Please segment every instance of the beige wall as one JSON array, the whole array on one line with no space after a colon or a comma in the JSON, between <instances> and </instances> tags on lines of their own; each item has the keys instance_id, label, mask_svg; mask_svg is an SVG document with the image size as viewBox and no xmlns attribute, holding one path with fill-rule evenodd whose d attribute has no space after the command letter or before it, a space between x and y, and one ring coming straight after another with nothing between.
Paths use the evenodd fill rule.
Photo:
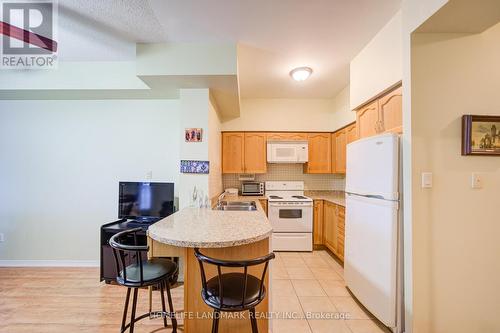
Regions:
<instances>
[{"instance_id":1,"label":"beige wall","mask_svg":"<svg viewBox=\"0 0 500 333\"><path fill-rule=\"evenodd\" d=\"M209 143L210 139L209 122L209 89L181 89L179 101L180 111L180 128L183 134L185 128L202 128L204 137L202 142L185 142L185 140L181 140L180 145L180 160L197 160L205 161L209 160ZM209 192L209 175L203 174L180 173L179 180L179 210L192 204L192 195L195 187L201 197L208 196Z\"/></svg>"},{"instance_id":2,"label":"beige wall","mask_svg":"<svg viewBox=\"0 0 500 333\"><path fill-rule=\"evenodd\" d=\"M367 101L381 92L402 80L402 16L400 11L388 22L351 62L350 67L350 109L354 109Z\"/></svg>"},{"instance_id":3,"label":"beige wall","mask_svg":"<svg viewBox=\"0 0 500 333\"><path fill-rule=\"evenodd\" d=\"M5 236L5 241L0 243L0 265L19 264L16 260L29 265L47 264L46 260L57 260L66 265L97 265L99 258L99 229L102 224L118 220L118 181L147 181L151 173L151 181L174 182L176 195L179 191L179 152L181 139L179 101L175 100L83 100L57 101L52 100L4 101L0 103L0 230Z\"/></svg>"},{"instance_id":4,"label":"beige wall","mask_svg":"<svg viewBox=\"0 0 500 333\"><path fill-rule=\"evenodd\" d=\"M461 135L461 115L466 114L500 114L499 92L500 86L500 23L481 34L474 35L452 34L415 34L412 45L412 86L411 117L413 156L413 225L414 333L500 332L500 259L500 216L498 208L500 189L500 159L496 157L465 157L460 155ZM420 175L424 170L434 173L434 187L430 189L420 189ZM484 189L471 189L471 172L479 172L484 180Z\"/></svg>"},{"instance_id":5,"label":"beige wall","mask_svg":"<svg viewBox=\"0 0 500 333\"><path fill-rule=\"evenodd\" d=\"M240 117L232 120L226 121L222 124L222 129L226 131L231 130L244 130L292 131L328 131L332 130L332 120L333 108L331 99L242 99L240 107L241 112Z\"/></svg>"},{"instance_id":6,"label":"beige wall","mask_svg":"<svg viewBox=\"0 0 500 333\"><path fill-rule=\"evenodd\" d=\"M241 102L241 112L240 117L222 123L222 130L229 131L333 131L355 120L355 114L349 110L349 90L347 86L334 99L243 99Z\"/></svg>"},{"instance_id":7,"label":"beige wall","mask_svg":"<svg viewBox=\"0 0 500 333\"><path fill-rule=\"evenodd\" d=\"M403 206L404 260L405 333L410 333L414 332L413 327L413 238L412 226L413 224L412 213L412 134L411 117L412 113L411 102L411 36L412 32L445 4L449 0L403 0L401 8L402 16L402 41L403 107L403 133L401 141L402 149L403 177Z\"/></svg>"},{"instance_id":8,"label":"beige wall","mask_svg":"<svg viewBox=\"0 0 500 333\"><path fill-rule=\"evenodd\" d=\"M333 110L331 123L332 125L332 129L335 130L356 121L356 113L350 109L350 87L348 84L333 100L333 104L332 106Z\"/></svg>"},{"instance_id":9,"label":"beige wall","mask_svg":"<svg viewBox=\"0 0 500 333\"><path fill-rule=\"evenodd\" d=\"M212 98L210 98L209 103L208 128L208 153L210 164L209 182L208 193L210 199L218 195L223 191L222 186L221 148L221 124L217 108Z\"/></svg>"}]
</instances>

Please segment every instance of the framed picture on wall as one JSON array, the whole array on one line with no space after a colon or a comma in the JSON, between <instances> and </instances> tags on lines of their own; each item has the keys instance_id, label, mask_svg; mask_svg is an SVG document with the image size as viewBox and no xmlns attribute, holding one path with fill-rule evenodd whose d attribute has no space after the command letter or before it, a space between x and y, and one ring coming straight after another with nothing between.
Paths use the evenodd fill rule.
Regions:
<instances>
[{"instance_id":1,"label":"framed picture on wall","mask_svg":"<svg viewBox=\"0 0 500 333\"><path fill-rule=\"evenodd\" d=\"M185 141L188 142L201 142L202 140L202 128L186 128L185 131Z\"/></svg>"},{"instance_id":2,"label":"framed picture on wall","mask_svg":"<svg viewBox=\"0 0 500 333\"><path fill-rule=\"evenodd\" d=\"M184 160L181 160L180 165L180 172L183 173L206 174L210 173L209 172L209 161Z\"/></svg>"},{"instance_id":3,"label":"framed picture on wall","mask_svg":"<svg viewBox=\"0 0 500 333\"><path fill-rule=\"evenodd\" d=\"M462 118L462 155L495 155L500 156L500 116L468 115L464 115Z\"/></svg>"}]
</instances>

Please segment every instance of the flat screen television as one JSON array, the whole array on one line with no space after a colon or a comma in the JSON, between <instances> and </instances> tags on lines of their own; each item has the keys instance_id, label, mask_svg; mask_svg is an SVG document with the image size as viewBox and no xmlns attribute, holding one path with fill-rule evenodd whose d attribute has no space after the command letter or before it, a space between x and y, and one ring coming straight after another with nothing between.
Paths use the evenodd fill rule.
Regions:
<instances>
[{"instance_id":1,"label":"flat screen television","mask_svg":"<svg viewBox=\"0 0 500 333\"><path fill-rule=\"evenodd\" d=\"M119 182L119 218L126 218L139 220L143 219L146 220L163 218L173 213L174 209L174 183L145 182Z\"/></svg>"}]
</instances>

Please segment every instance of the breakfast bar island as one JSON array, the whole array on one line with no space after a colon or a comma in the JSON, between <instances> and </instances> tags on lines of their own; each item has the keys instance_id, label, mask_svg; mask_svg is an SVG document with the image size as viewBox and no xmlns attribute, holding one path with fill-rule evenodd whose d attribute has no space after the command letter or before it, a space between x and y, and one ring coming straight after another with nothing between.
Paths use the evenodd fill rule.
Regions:
<instances>
[{"instance_id":1,"label":"breakfast bar island","mask_svg":"<svg viewBox=\"0 0 500 333\"><path fill-rule=\"evenodd\" d=\"M184 325L184 332L210 332L212 325L212 309L205 304L201 295L202 285L200 267L193 250L198 247L203 254L214 258L228 260L245 260L264 256L271 252L269 239L272 232L271 226L260 204L256 201L256 210L240 211L218 210L206 208L185 208L163 219L149 227L148 232L149 257L177 257L181 258L184 280L184 307L183 311ZM238 332L251 332L251 326L248 312L244 313L222 313L219 326L219 332L223 333ZM259 332L268 332L269 326L267 314L269 313L269 279L267 274L264 283L267 290L266 298L256 308L256 315ZM217 275L217 267L212 265L204 265L207 280ZM263 267L259 266L248 267L248 273L260 278ZM223 273L242 270L223 268ZM250 200L241 198L237 200Z\"/></svg>"}]
</instances>

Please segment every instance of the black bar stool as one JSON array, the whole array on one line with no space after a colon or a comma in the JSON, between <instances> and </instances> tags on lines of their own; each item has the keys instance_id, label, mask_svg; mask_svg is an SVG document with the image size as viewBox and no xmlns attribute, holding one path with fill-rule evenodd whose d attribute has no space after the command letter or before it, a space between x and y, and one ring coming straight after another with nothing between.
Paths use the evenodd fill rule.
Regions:
<instances>
[{"instance_id":1,"label":"black bar stool","mask_svg":"<svg viewBox=\"0 0 500 333\"><path fill-rule=\"evenodd\" d=\"M200 267L202 283L202 298L207 305L213 309L212 333L217 333L218 331L220 312L237 312L249 310L251 325L253 333L258 333L257 322L255 316L255 307L266 297L266 289L264 285L264 281L268 266L269 261L275 258L275 254L271 253L263 257L247 260L237 261L216 259L205 256L196 247L195 255L198 260ZM217 266L217 275L207 281L203 262ZM264 266L260 279L252 275L248 274L248 267L263 264ZM221 267L243 268L243 273L238 272L222 273Z\"/></svg>"},{"instance_id":2,"label":"black bar stool","mask_svg":"<svg viewBox=\"0 0 500 333\"><path fill-rule=\"evenodd\" d=\"M138 317L135 317L136 311L138 288L154 286L158 286L160 290L164 326L167 327L167 316L171 319L173 328L172 332L176 332L177 326L169 284L169 280L178 273L178 269L177 264L168 259L158 258L147 260L142 259L142 254L148 251L149 247L145 244L139 244L137 234L141 229L140 227L118 233L111 237L109 244L113 249L118 275L116 279L118 284L128 287L124 309L121 328L122 333L129 328L131 333L134 331L134 323L151 315L149 312ZM130 323L126 324L126 320L131 290L133 289L133 299ZM164 292L166 288L169 307L169 312L166 311Z\"/></svg>"}]
</instances>

